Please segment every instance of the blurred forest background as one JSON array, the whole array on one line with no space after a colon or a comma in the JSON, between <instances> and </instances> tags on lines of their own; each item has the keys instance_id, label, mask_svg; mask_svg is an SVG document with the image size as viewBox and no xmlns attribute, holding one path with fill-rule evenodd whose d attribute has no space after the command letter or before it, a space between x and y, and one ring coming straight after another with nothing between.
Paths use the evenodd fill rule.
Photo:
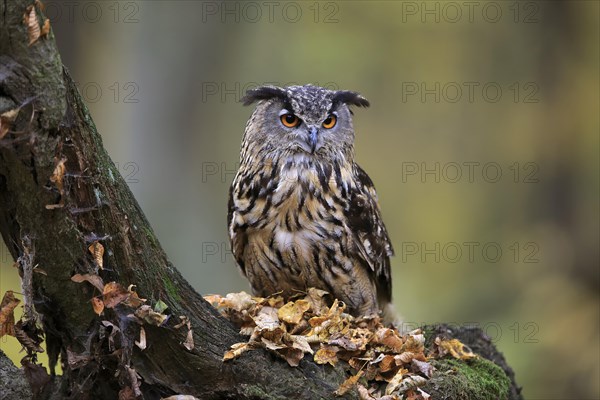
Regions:
<instances>
[{"instance_id":1,"label":"blurred forest background","mask_svg":"<svg viewBox=\"0 0 600 400\"><path fill-rule=\"evenodd\" d=\"M497 2L316 2L74 1L45 3L64 62L77 81L106 146L141 205L176 268L203 294L249 290L229 254L226 227L227 192L237 166L244 125L252 110L238 103L245 90L265 82L281 85L310 83L359 91L373 103L370 109L355 110L356 158L376 183L385 220L397 254L392 261L395 302L408 326L439 322L481 326L507 356L527 399L596 399L600 398L599 221L599 5L598 1ZM0 290L20 290L18 278L7 250L0 248ZM18 342L3 338L0 347L18 361Z\"/></svg>"}]
</instances>

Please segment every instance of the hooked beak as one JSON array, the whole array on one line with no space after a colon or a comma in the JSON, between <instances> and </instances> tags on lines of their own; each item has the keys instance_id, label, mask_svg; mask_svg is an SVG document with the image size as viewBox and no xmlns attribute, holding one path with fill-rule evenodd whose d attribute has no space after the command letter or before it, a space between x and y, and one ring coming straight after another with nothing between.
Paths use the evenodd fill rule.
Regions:
<instances>
[{"instance_id":1,"label":"hooked beak","mask_svg":"<svg viewBox=\"0 0 600 400\"><path fill-rule=\"evenodd\" d=\"M311 151L312 154L314 154L317 147L318 137L318 128L316 127L310 127L309 130L308 144L309 144Z\"/></svg>"}]
</instances>

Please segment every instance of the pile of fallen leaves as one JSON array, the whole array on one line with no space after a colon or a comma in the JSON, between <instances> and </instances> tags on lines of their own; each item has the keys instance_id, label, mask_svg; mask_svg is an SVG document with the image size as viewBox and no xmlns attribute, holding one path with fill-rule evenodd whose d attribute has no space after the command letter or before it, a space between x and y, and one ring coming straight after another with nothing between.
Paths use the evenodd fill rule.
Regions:
<instances>
[{"instance_id":1,"label":"pile of fallen leaves","mask_svg":"<svg viewBox=\"0 0 600 400\"><path fill-rule=\"evenodd\" d=\"M297 367L306 354L310 354L316 363L335 365L341 361L346 362L352 374L334 393L341 396L356 385L362 399L403 399L418 400L431 398L428 394L419 388L432 376L434 369L429 360L447 355L462 359L477 357L457 339L445 340L438 337L426 355L424 334L419 329L402 335L395 327L385 327L378 317L364 318L354 318L345 312L345 304L336 300L331 306L327 301L328 293L311 287L306 294L302 294L287 302L279 295L266 298L254 297L244 292L228 294L224 297L219 295L210 295L204 297L226 317L239 326L241 334L249 336L249 341L235 344L224 355L224 361L235 359L247 351L264 348L285 359L290 366Z\"/></svg>"}]
</instances>

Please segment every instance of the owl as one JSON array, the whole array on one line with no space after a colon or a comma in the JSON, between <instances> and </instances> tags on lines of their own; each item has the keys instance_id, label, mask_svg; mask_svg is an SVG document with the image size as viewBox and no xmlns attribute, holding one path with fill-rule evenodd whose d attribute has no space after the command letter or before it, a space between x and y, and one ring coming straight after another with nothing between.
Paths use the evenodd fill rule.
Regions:
<instances>
[{"instance_id":1,"label":"owl","mask_svg":"<svg viewBox=\"0 0 600 400\"><path fill-rule=\"evenodd\" d=\"M346 304L348 312L355 316L373 316L391 304L391 278L389 258L394 252L382 219L374 186L368 175L354 160L354 134L351 106L367 107L370 103L358 93L344 90L330 90L312 85L284 87L264 86L248 91L242 100L245 105L259 102L246 125L241 148L239 168L230 189L228 208L228 230L232 250L237 264L250 283L255 296L267 296L280 291L285 298L300 293L311 287L322 289Z\"/></svg>"}]
</instances>

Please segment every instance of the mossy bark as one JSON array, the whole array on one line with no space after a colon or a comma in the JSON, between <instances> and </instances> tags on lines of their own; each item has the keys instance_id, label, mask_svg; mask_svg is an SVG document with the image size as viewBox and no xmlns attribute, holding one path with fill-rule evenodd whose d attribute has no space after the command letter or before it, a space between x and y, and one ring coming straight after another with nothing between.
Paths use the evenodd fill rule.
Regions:
<instances>
[{"instance_id":1,"label":"mossy bark","mask_svg":"<svg viewBox=\"0 0 600 400\"><path fill-rule=\"evenodd\" d=\"M42 274L36 274L33 283L36 309L42 316L51 368L62 358L64 376L54 381L63 397L82 399L117 398L119 391L132 383L124 372L124 366L133 368L140 375L142 398L155 399L175 394L188 394L204 399L243 399L332 398L334 391L347 376L344 368L317 365L304 359L297 369L263 351L250 352L238 359L223 363L221 358L231 344L244 340L230 323L219 315L185 280L169 261L138 204L103 147L101 138L68 72L63 68L52 33L29 45L29 34L22 18L33 1L1 0L0 5L0 114L19 108L19 113L6 136L0 139L0 232L13 257L17 259L29 251ZM190 319L196 347L190 351L182 346L187 330L173 328L174 322L162 327L146 326L148 346L143 352L133 345L140 328L127 316L132 311L121 305L106 311L101 318L94 313L89 300L99 293L92 285L71 282L75 273L99 273L105 282L116 281L126 286L135 283L137 292L151 303L161 300L167 304L173 321L184 315ZM121 329L116 353L110 344L101 320L109 320ZM104 269L99 271L87 246L98 240L105 248ZM88 361L81 365L68 362L68 354L84 355ZM63 162L66 169L61 183L56 180L55 170ZM34 5L40 25L46 21L38 7ZM351 392L344 398L357 398L357 393Z\"/></svg>"}]
</instances>

